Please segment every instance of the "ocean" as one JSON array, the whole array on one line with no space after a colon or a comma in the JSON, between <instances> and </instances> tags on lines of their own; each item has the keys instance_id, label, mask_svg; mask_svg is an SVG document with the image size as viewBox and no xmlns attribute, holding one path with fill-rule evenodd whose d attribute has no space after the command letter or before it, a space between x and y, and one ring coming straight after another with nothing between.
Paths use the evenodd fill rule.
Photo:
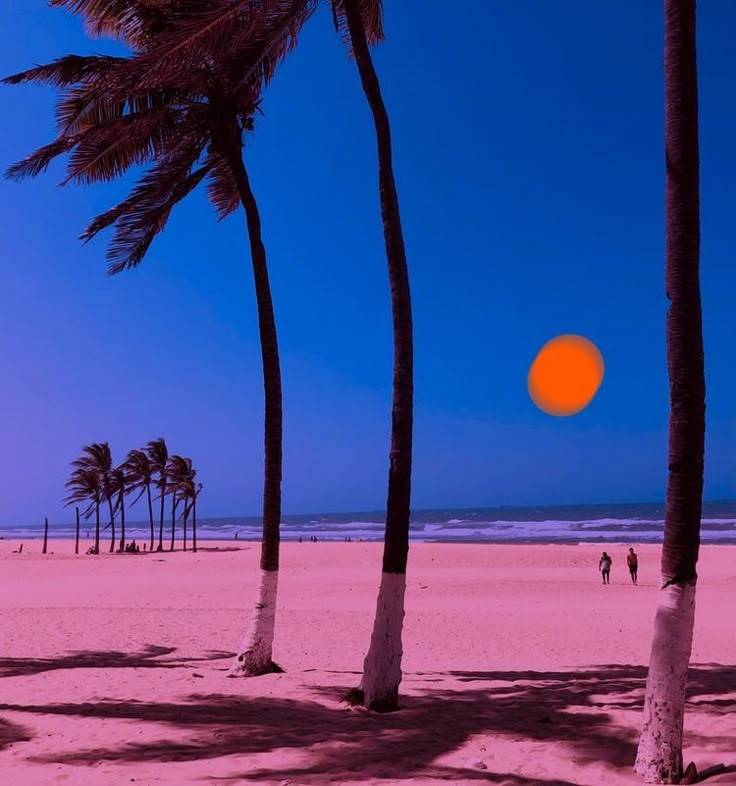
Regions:
<instances>
[{"instance_id":1,"label":"ocean","mask_svg":"<svg viewBox=\"0 0 736 786\"><path fill-rule=\"evenodd\" d=\"M535 543L543 544L588 542L631 543L657 543L662 541L664 507L662 503L629 503L561 506L454 508L413 511L411 517L410 537L412 541L443 542ZM380 511L367 512L284 515L282 519L282 540L293 541L315 536L320 540L342 541L346 538L369 541L383 540L384 514ZM736 544L736 501L704 502L702 519L701 538L704 543ZM198 520L198 540L234 540L260 540L262 522L258 516L203 519ZM0 538L37 538L42 536L42 525L0 527ZM148 522L126 523L126 536L145 542L148 536ZM49 524L49 536L55 538L74 538L74 524ZM82 521L81 538L93 533L94 523ZM170 529L170 519L164 522L164 542ZM181 524L177 523L177 540L181 535Z\"/></svg>"}]
</instances>

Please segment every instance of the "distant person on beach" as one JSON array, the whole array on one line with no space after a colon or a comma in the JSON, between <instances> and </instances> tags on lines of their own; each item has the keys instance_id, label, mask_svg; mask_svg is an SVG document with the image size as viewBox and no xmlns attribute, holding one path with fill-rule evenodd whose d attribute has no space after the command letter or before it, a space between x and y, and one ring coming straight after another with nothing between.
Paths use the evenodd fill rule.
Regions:
<instances>
[{"instance_id":1,"label":"distant person on beach","mask_svg":"<svg viewBox=\"0 0 736 786\"><path fill-rule=\"evenodd\" d=\"M637 585L638 573L638 557L632 546L631 546L627 555L627 563L629 570L632 582L635 585Z\"/></svg>"},{"instance_id":2,"label":"distant person on beach","mask_svg":"<svg viewBox=\"0 0 736 786\"><path fill-rule=\"evenodd\" d=\"M610 571L612 563L611 557L604 551L599 562L599 569L602 575L603 583L606 584L610 584Z\"/></svg>"}]
</instances>

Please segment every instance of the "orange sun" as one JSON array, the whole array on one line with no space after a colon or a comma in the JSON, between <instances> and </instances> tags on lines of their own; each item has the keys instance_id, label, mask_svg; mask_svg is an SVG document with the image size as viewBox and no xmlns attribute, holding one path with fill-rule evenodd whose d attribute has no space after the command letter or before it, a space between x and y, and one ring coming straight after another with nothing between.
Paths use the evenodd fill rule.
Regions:
<instances>
[{"instance_id":1,"label":"orange sun","mask_svg":"<svg viewBox=\"0 0 736 786\"><path fill-rule=\"evenodd\" d=\"M602 355L594 343L582 336L573 334L555 336L543 346L531 364L528 375L528 387L531 398L538 407L548 414L559 416L568 416L578 413L590 403L600 386L604 375L604 363Z\"/></svg>"}]
</instances>

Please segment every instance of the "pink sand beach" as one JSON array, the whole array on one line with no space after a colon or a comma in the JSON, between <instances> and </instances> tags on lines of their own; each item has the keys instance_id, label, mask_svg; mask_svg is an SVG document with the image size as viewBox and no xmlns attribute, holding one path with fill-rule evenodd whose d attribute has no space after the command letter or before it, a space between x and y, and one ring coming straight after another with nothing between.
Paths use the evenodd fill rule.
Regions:
<instances>
[{"instance_id":1,"label":"pink sand beach","mask_svg":"<svg viewBox=\"0 0 736 786\"><path fill-rule=\"evenodd\" d=\"M0 541L3 582L0 628L5 634L0 659L0 771L2 784L76 784L114 786L125 784L372 784L489 783L507 786L614 786L641 782L632 772L658 586L659 546L639 546L639 587L632 587L625 564L626 546L411 545L408 580L402 711L380 715L347 706L343 695L358 684L373 619L382 545L375 543L284 543L274 655L286 672L248 680L226 678L226 669L243 632L255 597L259 544L205 543L198 553L129 554L74 557L72 541L53 541L44 557L39 541L27 542L21 555L16 541ZM687 712L685 756L702 770L719 762L735 768L707 781L736 784L736 548L705 545L701 553L697 616ZM596 567L603 547L614 557L610 586L603 586Z\"/></svg>"}]
</instances>

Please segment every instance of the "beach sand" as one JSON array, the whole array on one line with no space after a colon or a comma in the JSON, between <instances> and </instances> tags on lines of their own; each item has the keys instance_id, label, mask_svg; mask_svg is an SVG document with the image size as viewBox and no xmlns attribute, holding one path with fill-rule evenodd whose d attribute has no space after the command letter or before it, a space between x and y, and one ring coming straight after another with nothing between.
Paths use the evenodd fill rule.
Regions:
<instances>
[{"instance_id":1,"label":"beach sand","mask_svg":"<svg viewBox=\"0 0 736 786\"><path fill-rule=\"evenodd\" d=\"M374 615L382 545L374 543L283 543L275 658L287 671L249 680L226 678L225 673L244 631L255 596L259 543L204 543L198 553L74 556L72 541L52 541L45 557L39 541L27 541L20 555L17 542L0 540L0 632L0 783L5 784L75 784L117 786L124 784L306 784L485 783L519 786L617 785L640 783L632 772L658 586L659 546L640 545L640 586L632 587L625 565L626 546L412 544L407 585L401 712L380 715L349 707L342 699L358 683ZM701 770L716 763L736 764L736 548L704 545L701 552L698 606L687 712L685 761L695 760ZM604 546L614 559L611 586L603 586L596 568ZM706 782L736 784L736 768Z\"/></svg>"}]
</instances>

